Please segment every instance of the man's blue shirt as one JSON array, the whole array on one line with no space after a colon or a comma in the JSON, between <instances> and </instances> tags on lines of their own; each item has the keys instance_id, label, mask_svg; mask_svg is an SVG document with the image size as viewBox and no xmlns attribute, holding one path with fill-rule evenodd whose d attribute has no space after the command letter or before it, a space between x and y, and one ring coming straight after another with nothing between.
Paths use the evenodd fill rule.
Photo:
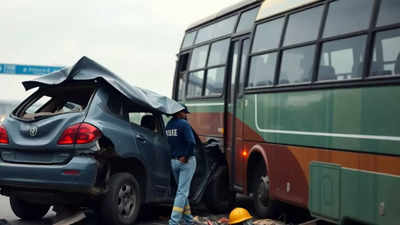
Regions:
<instances>
[{"instance_id":1,"label":"man's blue shirt","mask_svg":"<svg viewBox=\"0 0 400 225\"><path fill-rule=\"evenodd\" d=\"M168 142L171 148L171 156L174 158L183 156L188 157L193 156L194 152L195 140L191 127L187 121L183 119L173 118L168 123L166 127L166 134L168 137Z\"/></svg>"}]
</instances>

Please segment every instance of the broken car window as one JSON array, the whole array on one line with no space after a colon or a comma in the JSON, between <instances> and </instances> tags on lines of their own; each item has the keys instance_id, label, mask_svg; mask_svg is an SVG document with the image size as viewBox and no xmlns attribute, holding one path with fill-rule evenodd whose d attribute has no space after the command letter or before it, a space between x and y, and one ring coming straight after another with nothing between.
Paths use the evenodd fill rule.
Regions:
<instances>
[{"instance_id":1,"label":"broken car window","mask_svg":"<svg viewBox=\"0 0 400 225\"><path fill-rule=\"evenodd\" d=\"M17 109L17 116L23 119L32 120L55 115L66 113L76 112L80 112L84 110L88 104L89 100L94 92L96 88L85 86L79 86L69 87L60 87L47 89L43 90L39 90L37 97L32 99L28 104L20 106L20 109Z\"/></svg>"}]
</instances>

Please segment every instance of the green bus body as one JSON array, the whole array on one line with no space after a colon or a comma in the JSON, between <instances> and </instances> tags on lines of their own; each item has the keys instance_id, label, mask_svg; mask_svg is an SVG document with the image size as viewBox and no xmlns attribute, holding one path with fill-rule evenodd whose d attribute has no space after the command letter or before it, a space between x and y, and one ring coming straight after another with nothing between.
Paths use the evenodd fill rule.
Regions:
<instances>
[{"instance_id":1,"label":"green bus body","mask_svg":"<svg viewBox=\"0 0 400 225\"><path fill-rule=\"evenodd\" d=\"M347 0L261 1L248 0L235 5L189 27L179 57L174 83L173 97L187 105L192 113L188 120L204 141L211 139L219 141L221 150L225 155L229 173L230 190L246 194L255 193L255 183L261 171L268 179L268 195L270 200L277 200L308 209L313 216L340 224L350 224L354 222L365 224L396 225L400 224L400 103L400 17L398 13L400 2L392 0ZM317 39L285 47L285 31L289 35L290 17L319 8L321 15L321 27ZM332 17L339 21L334 15L336 8L344 8L348 4L348 12L354 11L355 18L360 17L353 6L357 5L371 13L371 22L365 24L366 28L325 37ZM260 38L262 27L281 19L284 30L279 38L279 46L257 52L255 44ZM202 30L210 31L215 27L225 25L236 16L238 20L233 33L215 33L206 39ZM310 64L309 74L304 70L302 79L308 82L298 82L290 77L293 72L287 66L291 59L295 65ZM258 10L257 18L246 32L237 32L245 13L250 14ZM292 58L287 62L287 55L305 50L304 46L313 46L313 60ZM225 58L213 66L216 45L230 39L230 47L218 57ZM334 68L335 76L321 78ZM203 41L196 43L196 35L200 35ZM268 61L273 54L277 55L275 61ZM267 80L268 71L272 71L273 77ZM352 50L352 59L345 54ZM255 70L261 71L262 76L255 74ZM261 36L267 42L269 35ZM223 76L223 84L217 76ZM267 56L259 62L260 56ZM225 73L214 72L219 69Z\"/></svg>"}]
</instances>

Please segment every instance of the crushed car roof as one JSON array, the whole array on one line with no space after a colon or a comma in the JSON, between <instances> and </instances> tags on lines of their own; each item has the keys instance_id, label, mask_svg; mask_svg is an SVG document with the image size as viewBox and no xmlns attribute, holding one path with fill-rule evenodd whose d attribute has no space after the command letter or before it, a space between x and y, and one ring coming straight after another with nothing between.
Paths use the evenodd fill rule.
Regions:
<instances>
[{"instance_id":1,"label":"crushed car roof","mask_svg":"<svg viewBox=\"0 0 400 225\"><path fill-rule=\"evenodd\" d=\"M77 81L102 80L109 84L129 99L138 103L146 107L152 108L156 111L166 114L171 115L184 109L184 107L179 103L165 96L160 95L152 91L142 88L130 85L118 76L94 61L84 56L74 65L70 67L66 67L60 70L32 80L21 82L27 91L28 90L37 87L45 87L59 85L69 81Z\"/></svg>"}]
</instances>

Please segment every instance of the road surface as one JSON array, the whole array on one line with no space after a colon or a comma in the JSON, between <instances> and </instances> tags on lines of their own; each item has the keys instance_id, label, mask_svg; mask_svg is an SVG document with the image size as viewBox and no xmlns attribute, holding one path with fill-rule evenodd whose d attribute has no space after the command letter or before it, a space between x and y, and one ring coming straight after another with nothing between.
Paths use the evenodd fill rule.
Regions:
<instances>
[{"instance_id":1,"label":"road surface","mask_svg":"<svg viewBox=\"0 0 400 225\"><path fill-rule=\"evenodd\" d=\"M8 197L0 195L0 219L6 219L10 225L51 225L57 215L51 210L49 212L45 217L45 218L39 221L33 221L29 222L20 220L14 215L10 207L9 201ZM147 207L142 210L135 225L167 225L170 212L171 208L170 206L158 206L156 207ZM304 212L303 210L299 212L292 209L288 211L291 213L284 216L287 224L299 224L309 220L308 213ZM201 207L192 208L192 213L203 218L206 217L212 220L217 219L222 217L226 217L229 215L218 215L212 214L203 206L199 206ZM238 197L235 206L239 207L243 207L249 209L251 215L253 210L252 208L250 199L241 197ZM100 225L96 221L96 217L94 214L93 218L87 219L73 225Z\"/></svg>"}]
</instances>

